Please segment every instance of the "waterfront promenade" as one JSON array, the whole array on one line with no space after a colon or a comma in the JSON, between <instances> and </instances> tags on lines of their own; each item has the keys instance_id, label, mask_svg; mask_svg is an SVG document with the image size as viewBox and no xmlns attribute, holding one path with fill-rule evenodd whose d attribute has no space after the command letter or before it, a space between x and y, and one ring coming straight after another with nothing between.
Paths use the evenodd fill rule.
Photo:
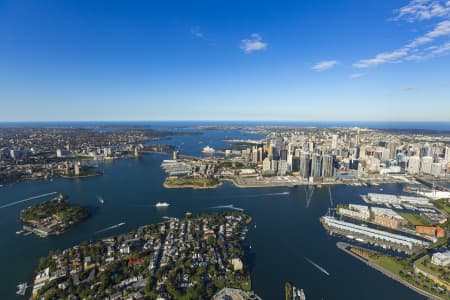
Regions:
<instances>
[{"instance_id":1,"label":"waterfront promenade","mask_svg":"<svg viewBox=\"0 0 450 300\"><path fill-rule=\"evenodd\" d=\"M339 249L343 251L366 264L367 265L380 272L386 276L404 285L418 293L430 299L436 300L440 300L442 299L432 294L418 288L406 281L398 275L391 272L357 255L349 250L348 248L352 246L350 244L342 242L337 242L336 245Z\"/></svg>"}]
</instances>

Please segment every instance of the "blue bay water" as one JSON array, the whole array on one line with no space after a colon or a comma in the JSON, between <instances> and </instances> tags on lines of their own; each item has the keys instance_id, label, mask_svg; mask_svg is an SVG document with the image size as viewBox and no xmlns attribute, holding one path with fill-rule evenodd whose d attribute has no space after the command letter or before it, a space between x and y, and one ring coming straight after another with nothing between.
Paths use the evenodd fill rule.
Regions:
<instances>
[{"instance_id":1,"label":"blue bay water","mask_svg":"<svg viewBox=\"0 0 450 300\"><path fill-rule=\"evenodd\" d=\"M232 204L236 207L242 208L254 218L244 245L246 252L245 262L251 271L254 290L265 299L282 299L285 281L291 281L297 286L304 288L309 299L423 299L423 297L358 261L336 248L337 238L329 236L323 229L318 218L325 214L330 206L328 188L316 189L308 209L304 187L285 188L239 189L227 183L215 190L163 189L164 175L160 167L161 160L168 157L161 155L147 155L140 158L114 161L101 165L104 176L81 179L56 179L52 181L30 181L7 185L0 189L0 206L9 203L30 197L55 191L69 195L72 202L90 206L94 212L92 218L68 231L62 236L43 239L32 236L19 236L14 233L22 227L18 220L19 211L46 198L36 199L0 210L0 224L2 231L0 238L0 266L0 294L3 299L15 299L15 285L22 281L30 282L40 257L44 256L52 249L64 249L86 240L92 240L128 231L138 226L162 221L163 216L182 217L187 211L198 213L217 210L212 207ZM219 149L226 146L222 139L226 136L233 138L256 138L240 131L224 132L211 130L200 136L176 136L166 142L179 145L185 154L198 155L206 144ZM385 193L400 193L403 187L394 183L376 187L331 186L334 203L361 203L360 195L383 187ZM309 258L327 270L332 275L326 276L303 258ZM155 209L154 203L165 200L171 204L167 209ZM100 230L110 227L125 221L125 226L95 234ZM104 206L98 205L97 194L105 199Z\"/></svg>"}]
</instances>

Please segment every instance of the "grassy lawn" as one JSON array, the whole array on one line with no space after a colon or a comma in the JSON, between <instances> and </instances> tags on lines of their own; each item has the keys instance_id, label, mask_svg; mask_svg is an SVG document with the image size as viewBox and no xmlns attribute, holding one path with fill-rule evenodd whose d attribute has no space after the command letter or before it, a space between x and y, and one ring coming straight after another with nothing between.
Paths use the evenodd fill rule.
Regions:
<instances>
[{"instance_id":1,"label":"grassy lawn","mask_svg":"<svg viewBox=\"0 0 450 300\"><path fill-rule=\"evenodd\" d=\"M438 277L442 280L448 282L448 278L449 270L450 269L437 266L431 263L431 258L427 255L416 261L416 266L425 271L434 275Z\"/></svg>"},{"instance_id":2,"label":"grassy lawn","mask_svg":"<svg viewBox=\"0 0 450 300\"><path fill-rule=\"evenodd\" d=\"M423 225L428 226L430 225L428 221L419 215L418 214L402 212L396 212L400 215L407 220L409 224L414 226L417 225Z\"/></svg>"},{"instance_id":3,"label":"grassy lawn","mask_svg":"<svg viewBox=\"0 0 450 300\"><path fill-rule=\"evenodd\" d=\"M431 280L420 275L414 274L413 268L412 264L406 261L395 257L374 252L370 250L361 248L353 247L350 251L366 259L384 269L392 273L400 276L404 280L421 289L427 291L444 299L449 299L448 294L440 292L433 286L435 285ZM426 255L416 261L416 265L420 265L421 269L430 273L438 273L443 280L445 280L450 276L446 275L449 274L448 269L444 270L431 265L429 256ZM422 264L423 261L427 261L426 266ZM430 272L433 270L439 272Z\"/></svg>"},{"instance_id":4,"label":"grassy lawn","mask_svg":"<svg viewBox=\"0 0 450 300\"><path fill-rule=\"evenodd\" d=\"M433 204L438 208L444 211L448 214L450 214L450 205L448 201L444 199L441 199L433 201Z\"/></svg>"},{"instance_id":5,"label":"grassy lawn","mask_svg":"<svg viewBox=\"0 0 450 300\"><path fill-rule=\"evenodd\" d=\"M405 267L400 263L398 262L396 258L389 256L385 255L382 255L378 256L373 256L370 260L374 263L393 273L398 275L400 271L405 271Z\"/></svg>"},{"instance_id":6,"label":"grassy lawn","mask_svg":"<svg viewBox=\"0 0 450 300\"><path fill-rule=\"evenodd\" d=\"M177 186L181 187L186 186L193 186L202 188L203 187L208 187L217 185L219 182L218 180L210 178L198 178L186 177L183 177L179 178L167 178L166 180L166 184L172 186Z\"/></svg>"}]
</instances>

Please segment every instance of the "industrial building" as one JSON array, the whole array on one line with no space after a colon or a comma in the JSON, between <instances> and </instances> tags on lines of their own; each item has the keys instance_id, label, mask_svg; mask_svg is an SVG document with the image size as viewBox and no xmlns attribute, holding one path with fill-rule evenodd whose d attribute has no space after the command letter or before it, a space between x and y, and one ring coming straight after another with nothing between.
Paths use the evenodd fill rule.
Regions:
<instances>
[{"instance_id":1,"label":"industrial building","mask_svg":"<svg viewBox=\"0 0 450 300\"><path fill-rule=\"evenodd\" d=\"M332 232L344 235L366 239L371 242L383 245L407 252L412 252L423 247L427 247L429 243L425 241L410 237L379 230L364 226L358 225L348 222L337 220L336 218L329 216L325 216L320 219L325 227Z\"/></svg>"},{"instance_id":2,"label":"industrial building","mask_svg":"<svg viewBox=\"0 0 450 300\"><path fill-rule=\"evenodd\" d=\"M368 197L363 197L363 199L370 203L387 204L400 204L405 203L416 206L428 206L432 205L428 199L423 197L407 196L399 196L391 194L386 194L370 193L366 196Z\"/></svg>"}]
</instances>

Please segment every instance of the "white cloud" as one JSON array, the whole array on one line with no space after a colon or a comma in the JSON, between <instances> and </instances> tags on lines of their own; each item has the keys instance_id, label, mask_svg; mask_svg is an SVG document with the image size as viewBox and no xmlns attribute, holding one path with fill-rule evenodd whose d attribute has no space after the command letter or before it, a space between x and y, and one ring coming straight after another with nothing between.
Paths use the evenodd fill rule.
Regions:
<instances>
[{"instance_id":1,"label":"white cloud","mask_svg":"<svg viewBox=\"0 0 450 300\"><path fill-rule=\"evenodd\" d=\"M360 78L366 76L366 73L353 73L355 74L351 74L350 77L351 79L355 79Z\"/></svg>"},{"instance_id":2,"label":"white cloud","mask_svg":"<svg viewBox=\"0 0 450 300\"><path fill-rule=\"evenodd\" d=\"M433 49L432 52L434 54L438 55L443 54L447 52L450 52L450 42L448 42L444 44Z\"/></svg>"},{"instance_id":3,"label":"white cloud","mask_svg":"<svg viewBox=\"0 0 450 300\"><path fill-rule=\"evenodd\" d=\"M190 29L191 34L195 36L196 37L200 38L204 38L204 34L198 26L195 26Z\"/></svg>"},{"instance_id":4,"label":"white cloud","mask_svg":"<svg viewBox=\"0 0 450 300\"><path fill-rule=\"evenodd\" d=\"M319 72L327 70L333 67L337 64L338 64L338 61L334 60L329 60L331 61L322 61L315 64L312 68L314 70Z\"/></svg>"},{"instance_id":5,"label":"white cloud","mask_svg":"<svg viewBox=\"0 0 450 300\"><path fill-rule=\"evenodd\" d=\"M356 63L353 64L354 67L361 68L365 68L375 66L384 63L392 63L399 62L400 59L408 55L408 49L404 48L403 48L390 52L385 52L378 54L373 58L369 59L364 59L360 60Z\"/></svg>"},{"instance_id":6,"label":"white cloud","mask_svg":"<svg viewBox=\"0 0 450 300\"><path fill-rule=\"evenodd\" d=\"M421 48L423 45L431 43L440 38L450 36L450 20L446 20L440 22L430 31L423 35L416 38L401 48L391 52L385 52L378 54L373 58L360 60L352 65L357 68L365 68L374 66L385 63L396 63L404 61L410 61L412 60L417 61L426 59L432 57L436 50L436 46L433 45L423 49Z\"/></svg>"},{"instance_id":7,"label":"white cloud","mask_svg":"<svg viewBox=\"0 0 450 300\"><path fill-rule=\"evenodd\" d=\"M256 33L252 33L249 39L245 39L241 40L241 43L240 48L247 54L251 53L255 51L258 51L266 49L268 45L268 43L262 41L262 37L258 34Z\"/></svg>"},{"instance_id":8,"label":"white cloud","mask_svg":"<svg viewBox=\"0 0 450 300\"><path fill-rule=\"evenodd\" d=\"M411 22L426 20L431 20L437 18L442 19L435 24L433 29L415 38L396 50L383 52L376 55L372 58L366 59L361 59L352 65L357 68L366 68L386 63L398 63L406 61L421 61L429 59L450 51L447 46L450 40L445 38L450 37L450 1L446 0L412 0L406 5L395 11L397 15L392 19L397 20L404 20ZM446 43L440 46L435 45L435 43L444 40Z\"/></svg>"},{"instance_id":9,"label":"white cloud","mask_svg":"<svg viewBox=\"0 0 450 300\"><path fill-rule=\"evenodd\" d=\"M445 2L440 0L412 0L411 2L397 10L396 11L396 16L392 19L399 20L403 19L409 22L428 20L437 17L442 17L450 15L450 1Z\"/></svg>"},{"instance_id":10,"label":"white cloud","mask_svg":"<svg viewBox=\"0 0 450 300\"><path fill-rule=\"evenodd\" d=\"M439 22L432 31L430 31L424 35L419 37L415 39L410 43L406 45L406 47L411 48L415 48L424 44L429 43L440 37L450 35L450 20L446 20L446 21Z\"/></svg>"}]
</instances>

